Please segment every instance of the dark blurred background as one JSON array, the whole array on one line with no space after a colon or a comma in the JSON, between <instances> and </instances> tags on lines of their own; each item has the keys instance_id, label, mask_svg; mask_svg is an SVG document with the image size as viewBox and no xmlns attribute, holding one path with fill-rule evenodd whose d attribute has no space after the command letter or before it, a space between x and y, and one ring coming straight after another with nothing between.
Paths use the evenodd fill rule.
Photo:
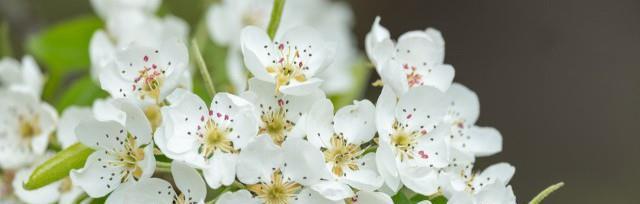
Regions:
<instances>
[{"instance_id":1,"label":"dark blurred background","mask_svg":"<svg viewBox=\"0 0 640 204\"><path fill-rule=\"evenodd\" d=\"M456 72L455 81L465 84L479 94L482 106L479 125L497 127L504 136L504 151L496 156L479 159L478 166L484 167L492 163L506 161L516 166L516 174L511 183L520 203L528 202L537 192L558 181L566 181L565 187L547 199L545 203L635 203L640 181L640 82L640 1L634 0L601 1L595 0L540 0L536 1L504 0L482 1L440 0L417 0L389 1L351 0L356 19L355 31L362 49L363 39L376 15L382 16L382 23L396 37L406 31L434 27L442 31L446 42L446 62L454 65ZM12 34L13 47L21 54L23 41L26 36L56 22L92 12L87 0L50 1L46 0L0 0L0 20L9 20ZM181 0L165 0L175 14L193 23L200 14L202 4ZM368 90L368 98L376 100L378 89Z\"/></svg>"}]
</instances>

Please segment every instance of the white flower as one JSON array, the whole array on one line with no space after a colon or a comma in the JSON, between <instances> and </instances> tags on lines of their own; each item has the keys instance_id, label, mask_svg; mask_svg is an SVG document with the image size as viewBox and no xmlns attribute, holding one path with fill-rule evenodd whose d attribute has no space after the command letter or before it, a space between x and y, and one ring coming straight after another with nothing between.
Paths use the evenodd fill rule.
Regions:
<instances>
[{"instance_id":1,"label":"white flower","mask_svg":"<svg viewBox=\"0 0 640 204\"><path fill-rule=\"evenodd\" d=\"M250 72L258 79L276 84L274 92L281 92L285 94L296 95L305 95L309 93L309 90L318 88L323 80L313 77L323 71L331 61L333 57L333 50L320 38L319 34L315 29L308 27L296 27L286 31L281 36L277 36L273 42L263 29L254 26L250 26L243 29L241 36L242 51L244 56L244 61Z\"/></svg>"},{"instance_id":2,"label":"white flower","mask_svg":"<svg viewBox=\"0 0 640 204\"><path fill-rule=\"evenodd\" d=\"M238 180L247 185L247 189L255 194L255 198L251 197L246 191L239 191L235 193L239 195L223 195L225 202L217 202L220 203L232 203L232 201L243 203L254 203L258 200L263 203L332 203L317 192L306 187L322 185L330 180L330 172L326 169L322 158L322 154L318 151L315 151L315 147L306 141L298 138L292 138L285 140L281 147L275 144L268 135L261 135L256 138L245 147L239 156L238 165Z\"/></svg>"},{"instance_id":3,"label":"white flower","mask_svg":"<svg viewBox=\"0 0 640 204\"><path fill-rule=\"evenodd\" d=\"M124 10L137 10L148 13L154 13L160 5L161 1L159 0L91 0L90 2L93 8L99 16L103 18L107 18L111 16L117 15Z\"/></svg>"},{"instance_id":4,"label":"white flower","mask_svg":"<svg viewBox=\"0 0 640 204\"><path fill-rule=\"evenodd\" d=\"M15 169L26 166L31 163L40 155L45 153L49 140L49 135L54 131L58 117L56 111L49 105L40 101L34 95L22 92L10 91L1 90L0 93L0 119L0 167L3 169Z\"/></svg>"},{"instance_id":5,"label":"white flower","mask_svg":"<svg viewBox=\"0 0 640 204\"><path fill-rule=\"evenodd\" d=\"M463 175L463 177L452 177L450 186L445 185L444 188L445 194L449 199L449 203L460 204L472 203L473 204L489 203L506 204L516 203L514 194L510 186L505 186L511 179L515 172L515 168L507 163L499 163L490 166L479 174L478 173L471 175Z\"/></svg>"},{"instance_id":6,"label":"white flower","mask_svg":"<svg viewBox=\"0 0 640 204\"><path fill-rule=\"evenodd\" d=\"M451 124L450 135L447 139L451 146L463 152L476 156L489 156L502 150L502 137L499 131L494 128L488 127L479 127L474 125L479 115L479 101L477 95L466 87L455 82L446 92L451 100L449 110L447 115L445 121Z\"/></svg>"},{"instance_id":7,"label":"white flower","mask_svg":"<svg viewBox=\"0 0 640 204\"><path fill-rule=\"evenodd\" d=\"M224 0L219 3L214 4L209 8L206 15L207 21L207 26L211 38L218 44L233 47L240 47L240 40L238 37L244 27L252 25L262 28L266 28L269 21L273 1L257 0Z\"/></svg>"},{"instance_id":8,"label":"white flower","mask_svg":"<svg viewBox=\"0 0 640 204\"><path fill-rule=\"evenodd\" d=\"M411 88L419 86L433 86L445 92L451 84L455 74L454 68L450 65L444 64L444 41L439 31L429 28L424 31L412 31L405 33L399 37L398 42L394 43L389 37L388 31L383 27L379 25L380 18L377 17L369 34L367 34L365 45L370 60L376 65L376 69L385 84L391 86L396 93L401 94L406 92Z\"/></svg>"},{"instance_id":9,"label":"white flower","mask_svg":"<svg viewBox=\"0 0 640 204\"><path fill-rule=\"evenodd\" d=\"M30 56L24 56L21 63L11 58L6 57L0 60L0 81L0 90L10 90L19 91L32 94L39 98L41 94L44 82L42 74L34 59Z\"/></svg>"},{"instance_id":10,"label":"white flower","mask_svg":"<svg viewBox=\"0 0 640 204\"><path fill-rule=\"evenodd\" d=\"M375 107L369 100L357 101L352 105L346 106L337 111L334 118L333 112L334 108L329 99L323 99L314 104L310 112L306 121L306 131L307 139L317 147L315 151L321 151L324 157L325 168L332 172L332 179L324 185L313 186L312 188L329 199L337 201L355 196L350 187L362 190L373 191L381 187L384 181L377 171L375 157L375 153L364 154L367 146L363 147L366 143L370 142L376 132L375 125Z\"/></svg>"},{"instance_id":11,"label":"white flower","mask_svg":"<svg viewBox=\"0 0 640 204\"><path fill-rule=\"evenodd\" d=\"M155 47L148 47L133 43L126 48L121 50L116 53L116 63L107 69L102 71L99 78L102 88L109 92L113 98L131 98L137 101L141 104L158 104L178 86L183 74L188 68L188 64L189 60L186 46L178 40L171 40L167 39L162 45Z\"/></svg>"},{"instance_id":12,"label":"white flower","mask_svg":"<svg viewBox=\"0 0 640 204\"><path fill-rule=\"evenodd\" d=\"M244 148L249 141L257 135L258 129L258 120L255 116L253 105L244 99L227 93L219 93L214 96L210 109L197 95L178 88L169 98L171 105L162 108L163 124L160 129L156 131L155 138L158 146L164 154L173 159L184 161L199 168L203 169L205 179L211 188L218 188L222 185L230 185L236 177L236 165L238 153Z\"/></svg>"},{"instance_id":13,"label":"white flower","mask_svg":"<svg viewBox=\"0 0 640 204\"><path fill-rule=\"evenodd\" d=\"M83 192L81 189L73 185L71 181L68 177L61 180L35 190L28 190L24 189L23 184L27 181L33 170L33 168L26 168L18 171L12 183L15 195L24 202L36 204L47 203L51 203L70 204L74 203L75 199L80 196Z\"/></svg>"},{"instance_id":14,"label":"white flower","mask_svg":"<svg viewBox=\"0 0 640 204\"><path fill-rule=\"evenodd\" d=\"M115 99L109 103L120 111L118 114L125 117L116 117L116 119L103 121L93 119L81 122L76 129L76 133L80 142L85 145L96 150L87 159L84 168L71 171L70 176L74 183L81 187L90 197L102 197L116 189L123 183L136 182L144 178L148 178L154 173L155 167L155 159L153 153L153 146L151 132L151 126L141 109L128 99Z\"/></svg>"},{"instance_id":15,"label":"white flower","mask_svg":"<svg viewBox=\"0 0 640 204\"><path fill-rule=\"evenodd\" d=\"M109 204L130 203L148 203L169 204L204 203L207 191L203 180L198 172L184 163L177 161L173 161L171 167L171 172L176 185L180 193L175 191L170 183L164 180L157 178L146 178L136 183L119 189L110 196L105 203Z\"/></svg>"},{"instance_id":16,"label":"white flower","mask_svg":"<svg viewBox=\"0 0 640 204\"><path fill-rule=\"evenodd\" d=\"M59 142L63 148L69 147L78 141L77 137L75 133L75 129L80 122L89 120L93 118L93 113L91 108L83 107L72 106L65 109L61 115L57 128L56 132L56 136Z\"/></svg>"},{"instance_id":17,"label":"white flower","mask_svg":"<svg viewBox=\"0 0 640 204\"><path fill-rule=\"evenodd\" d=\"M300 138L304 136L304 118L307 113L315 101L325 98L324 92L317 90L308 90L309 94L304 96L298 96L278 94L273 91L275 87L273 84L256 79L249 79L249 91L242 94L243 97L249 101L253 102L255 110L256 117L260 119L259 126L259 134L266 134L270 136L276 144L280 145L289 137Z\"/></svg>"},{"instance_id":18,"label":"white flower","mask_svg":"<svg viewBox=\"0 0 640 204\"><path fill-rule=\"evenodd\" d=\"M390 88L385 86L377 101L376 120L379 137L379 145L376 155L376 162L379 171L385 180L386 188L396 193L403 184L415 192L426 195L430 195L436 192L438 187L438 174L437 169L447 167L449 155L448 147L444 141L442 128L440 124L446 113L449 101L443 93L436 89L428 86L417 87L400 96L399 100Z\"/></svg>"},{"instance_id":19,"label":"white flower","mask_svg":"<svg viewBox=\"0 0 640 204\"><path fill-rule=\"evenodd\" d=\"M355 195L355 196L349 199L349 202L356 204L360 203L363 204L393 204L393 200L390 197L390 196L384 193L380 192L362 191L358 191Z\"/></svg>"}]
</instances>

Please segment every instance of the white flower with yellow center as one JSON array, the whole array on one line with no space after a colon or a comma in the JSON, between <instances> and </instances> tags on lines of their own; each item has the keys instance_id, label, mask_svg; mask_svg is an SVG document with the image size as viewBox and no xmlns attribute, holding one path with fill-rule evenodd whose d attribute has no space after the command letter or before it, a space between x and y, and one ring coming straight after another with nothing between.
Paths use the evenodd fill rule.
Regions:
<instances>
[{"instance_id":1,"label":"white flower with yellow center","mask_svg":"<svg viewBox=\"0 0 640 204\"><path fill-rule=\"evenodd\" d=\"M182 162L177 161L173 161L171 167L171 173L175 183L179 192L177 192L169 182L159 178L146 178L137 183L122 187L115 192L107 199L106 204L141 203L174 204L203 204L207 191L206 186L199 173L194 169Z\"/></svg>"},{"instance_id":2,"label":"white flower with yellow center","mask_svg":"<svg viewBox=\"0 0 640 204\"><path fill-rule=\"evenodd\" d=\"M102 197L118 188L121 184L126 183L136 182L144 178L148 178L154 173L155 167L155 159L153 153L152 133L151 126L141 109L129 99L116 99L110 102L113 107L117 108L123 117L118 117L111 120L102 121L94 119L83 121L77 125L76 132L79 141L83 144L96 150L87 159L84 168L71 171L70 176L75 185L79 185L90 197Z\"/></svg>"},{"instance_id":3,"label":"white flower with yellow center","mask_svg":"<svg viewBox=\"0 0 640 204\"><path fill-rule=\"evenodd\" d=\"M375 123L375 107L369 100L357 101L352 105L346 106L338 110L334 117L332 103L327 99L322 99L314 104L310 112L306 121L306 131L307 139L317 147L316 151L321 151L324 157L325 168L331 171L332 175L331 182L327 182L323 185L312 186L312 188L329 199L337 201L353 197L354 194L350 187L360 190L373 191L381 187L384 181L376 169L375 153L364 154L376 132Z\"/></svg>"},{"instance_id":4,"label":"white flower with yellow center","mask_svg":"<svg viewBox=\"0 0 640 204\"><path fill-rule=\"evenodd\" d=\"M315 29L308 27L295 27L284 32L272 41L263 29L254 26L250 26L243 29L241 36L241 45L245 64L253 75L258 79L275 84L275 88L272 92L294 95L305 95L310 93L310 90L317 89L321 84L322 80L313 76L322 72L331 62L333 58L333 48L327 45Z\"/></svg>"},{"instance_id":5,"label":"white flower with yellow center","mask_svg":"<svg viewBox=\"0 0 640 204\"><path fill-rule=\"evenodd\" d=\"M443 138L444 132L441 123L445 116L449 101L441 91L432 87L425 86L413 88L398 98L388 86L384 86L376 105L376 124L379 136L379 146L376 153L376 162L379 172L385 180L386 188L394 192L398 191L402 184L415 192L425 195L430 195L436 192L438 188L438 169L448 166L449 152L448 147Z\"/></svg>"},{"instance_id":6,"label":"white flower with yellow center","mask_svg":"<svg viewBox=\"0 0 640 204\"><path fill-rule=\"evenodd\" d=\"M30 164L38 157L45 153L49 140L49 136L55 129L58 117L56 111L49 105L41 101L32 94L23 92L0 90L0 122L0 168L5 169L17 169Z\"/></svg>"},{"instance_id":7,"label":"white flower with yellow center","mask_svg":"<svg viewBox=\"0 0 640 204\"><path fill-rule=\"evenodd\" d=\"M0 81L0 90L10 90L19 91L31 94L39 98L41 94L44 82L42 74L34 59L30 56L26 56L22 58L22 62L19 62L11 58L5 57L0 60Z\"/></svg>"},{"instance_id":8,"label":"white flower with yellow center","mask_svg":"<svg viewBox=\"0 0 640 204\"><path fill-rule=\"evenodd\" d=\"M249 101L253 101L256 117L260 119L259 126L259 134L265 134L271 137L275 144L281 145L288 137L300 138L304 136L304 118L315 101L325 98L324 92L317 90L308 90L308 94L303 96L285 95L280 93L276 93L272 90L275 88L274 84L266 82L254 78L249 80L249 90L241 95Z\"/></svg>"},{"instance_id":9,"label":"white flower with yellow center","mask_svg":"<svg viewBox=\"0 0 640 204\"><path fill-rule=\"evenodd\" d=\"M412 31L405 33L399 37L398 42L394 43L390 38L387 30L379 24L380 18L377 17L372 27L371 31L367 35L365 43L368 56L375 66L384 83L392 87L394 92L401 94L405 93L411 88L421 86L433 86L444 92L451 84L455 74L454 68L450 65L444 63L444 41L439 31L429 28L424 31Z\"/></svg>"},{"instance_id":10,"label":"white flower with yellow center","mask_svg":"<svg viewBox=\"0 0 640 204\"><path fill-rule=\"evenodd\" d=\"M451 177L451 181L450 185L444 185L443 188L445 195L449 200L448 203L461 204L471 203L472 204L492 203L501 204L512 204L516 203L514 194L511 187L507 185L515 173L515 168L507 163L499 163L487 167L483 172L454 177Z\"/></svg>"},{"instance_id":11,"label":"white flower with yellow center","mask_svg":"<svg viewBox=\"0 0 640 204\"><path fill-rule=\"evenodd\" d=\"M147 47L134 43L116 53L116 63L112 65L109 69L102 71L100 75L100 83L103 89L107 91L115 98L129 98L133 99L141 104L158 104L177 87L184 71L187 70L188 62L188 52L186 46L178 40L171 40L167 39L161 46L155 47Z\"/></svg>"},{"instance_id":12,"label":"white flower with yellow center","mask_svg":"<svg viewBox=\"0 0 640 204\"><path fill-rule=\"evenodd\" d=\"M238 180L246 185L250 192L243 190L222 195L217 203L262 203L275 204L298 203L334 203L317 192L308 187L319 185L326 182L330 182L331 173L325 167L321 152L317 151L316 147L304 140L297 138L292 138L288 139L280 146L276 145L268 135L260 135L247 145L239 155L238 166Z\"/></svg>"},{"instance_id":13,"label":"white flower with yellow center","mask_svg":"<svg viewBox=\"0 0 640 204\"><path fill-rule=\"evenodd\" d=\"M210 188L218 188L222 185L230 185L236 177L236 165L238 154L258 132L258 120L255 116L253 105L244 99L227 93L220 93L216 94L209 108L199 97L192 93L178 88L167 100L172 104L162 108L163 124L156 132L155 137L158 146L164 154L173 159L184 161L203 170L204 176Z\"/></svg>"}]
</instances>

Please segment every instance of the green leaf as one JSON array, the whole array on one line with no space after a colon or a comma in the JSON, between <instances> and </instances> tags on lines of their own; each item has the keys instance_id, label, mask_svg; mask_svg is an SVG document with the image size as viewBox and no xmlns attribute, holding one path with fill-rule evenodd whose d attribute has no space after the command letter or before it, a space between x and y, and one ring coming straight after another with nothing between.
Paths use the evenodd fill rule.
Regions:
<instances>
[{"instance_id":1,"label":"green leaf","mask_svg":"<svg viewBox=\"0 0 640 204\"><path fill-rule=\"evenodd\" d=\"M430 199L431 203L434 204L446 204L448 200L443 196L438 196L434 198L432 198Z\"/></svg>"},{"instance_id":2,"label":"green leaf","mask_svg":"<svg viewBox=\"0 0 640 204\"><path fill-rule=\"evenodd\" d=\"M412 203L417 203L421 201L428 200L429 197L421 194L417 194L413 196L412 196L410 200L411 200Z\"/></svg>"},{"instance_id":3,"label":"green leaf","mask_svg":"<svg viewBox=\"0 0 640 204\"><path fill-rule=\"evenodd\" d=\"M31 190L38 189L68 176L70 171L73 169L77 169L83 167L87 158L94 150L79 143L77 143L58 153L35 169L30 176L28 180L24 185L24 189Z\"/></svg>"},{"instance_id":4,"label":"green leaf","mask_svg":"<svg viewBox=\"0 0 640 204\"><path fill-rule=\"evenodd\" d=\"M51 72L62 72L67 70L80 69L84 69L88 68L90 64L89 53L89 43L94 31L102 27L102 23L100 19L94 16L80 17L54 25L29 38L27 45L27 50L37 58L48 66Z\"/></svg>"},{"instance_id":5,"label":"green leaf","mask_svg":"<svg viewBox=\"0 0 640 204\"><path fill-rule=\"evenodd\" d=\"M60 112L66 108L72 105L90 106L93 102L96 99L108 96L107 92L103 91L99 85L94 82L89 76L85 76L79 79L78 79L71 85L67 88L65 92L57 103L56 107Z\"/></svg>"},{"instance_id":6,"label":"green leaf","mask_svg":"<svg viewBox=\"0 0 640 204\"><path fill-rule=\"evenodd\" d=\"M412 204L411 200L409 200L405 194L401 191L392 197L394 204Z\"/></svg>"}]
</instances>

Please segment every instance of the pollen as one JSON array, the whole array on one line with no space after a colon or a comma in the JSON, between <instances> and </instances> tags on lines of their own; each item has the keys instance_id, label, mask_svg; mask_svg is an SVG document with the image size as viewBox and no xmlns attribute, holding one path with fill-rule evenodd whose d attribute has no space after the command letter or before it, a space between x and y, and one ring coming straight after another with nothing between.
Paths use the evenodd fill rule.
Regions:
<instances>
[{"instance_id":1,"label":"pollen","mask_svg":"<svg viewBox=\"0 0 640 204\"><path fill-rule=\"evenodd\" d=\"M22 139L30 141L31 139L41 133L41 130L39 126L39 116L38 118L37 116L30 119L26 119L22 117L19 118L19 133Z\"/></svg>"},{"instance_id":2,"label":"pollen","mask_svg":"<svg viewBox=\"0 0 640 204\"><path fill-rule=\"evenodd\" d=\"M265 113L261 115L262 124L260 128L260 134L268 134L272 139L275 143L279 145L283 143L286 137L286 135L293 127L292 123L286 119L286 112L281 106L277 110L273 110Z\"/></svg>"},{"instance_id":3,"label":"pollen","mask_svg":"<svg viewBox=\"0 0 640 204\"><path fill-rule=\"evenodd\" d=\"M332 164L332 173L337 176L343 176L345 172L345 169L349 169L353 171L359 170L357 159L363 152L359 146L353 144L349 144L344 138L334 133L334 136L330 139L331 147L323 151L324 157L326 162Z\"/></svg>"},{"instance_id":4,"label":"pollen","mask_svg":"<svg viewBox=\"0 0 640 204\"><path fill-rule=\"evenodd\" d=\"M289 200L295 196L295 193L301 189L301 185L294 182L286 182L283 178L280 170L275 170L272 175L270 183L261 183L247 186L247 189L255 194L260 199L266 204L286 204Z\"/></svg>"},{"instance_id":5,"label":"pollen","mask_svg":"<svg viewBox=\"0 0 640 204\"><path fill-rule=\"evenodd\" d=\"M204 133L201 134L200 137L201 144L197 152L202 155L205 159L211 158L216 150L227 153L232 153L236 152L233 143L228 136L232 129L223 127L219 124L212 120L208 120L206 124Z\"/></svg>"}]
</instances>

